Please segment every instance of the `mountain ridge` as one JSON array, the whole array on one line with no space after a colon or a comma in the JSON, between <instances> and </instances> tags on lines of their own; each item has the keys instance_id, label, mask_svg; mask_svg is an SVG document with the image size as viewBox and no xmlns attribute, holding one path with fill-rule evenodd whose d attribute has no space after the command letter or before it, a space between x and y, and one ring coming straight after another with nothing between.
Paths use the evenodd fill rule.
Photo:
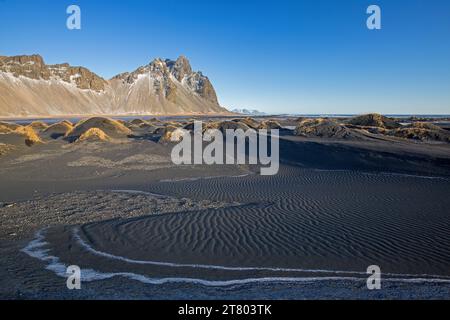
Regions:
<instances>
[{"instance_id":1,"label":"mountain ridge","mask_svg":"<svg viewBox=\"0 0 450 320\"><path fill-rule=\"evenodd\" d=\"M231 111L231 112L244 115L255 116L261 116L268 115L265 113L255 109L240 108L236 108L232 110Z\"/></svg>"},{"instance_id":2,"label":"mountain ridge","mask_svg":"<svg viewBox=\"0 0 450 320\"><path fill-rule=\"evenodd\" d=\"M188 59L182 55L176 60L156 58L148 64L140 67L133 71L119 74L107 80L86 68L79 66L72 66L66 63L47 65L41 55L24 55L10 57L0 56L0 117L15 116L19 117L36 116L81 115L114 115L139 114L160 115L193 114L219 114L229 112L220 106L215 90L210 80L199 71L193 71Z\"/></svg>"}]
</instances>

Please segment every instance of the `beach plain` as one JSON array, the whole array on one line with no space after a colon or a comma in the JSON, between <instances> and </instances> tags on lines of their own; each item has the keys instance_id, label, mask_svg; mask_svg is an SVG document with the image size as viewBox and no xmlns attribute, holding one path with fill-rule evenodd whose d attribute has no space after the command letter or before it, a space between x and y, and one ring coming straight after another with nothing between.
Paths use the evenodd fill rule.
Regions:
<instances>
[{"instance_id":1,"label":"beach plain","mask_svg":"<svg viewBox=\"0 0 450 320\"><path fill-rule=\"evenodd\" d=\"M390 119L375 114L353 118L324 118L260 117L256 119L241 117L195 117L213 128L280 129L280 170L275 176L261 176L258 165L174 165L169 157L173 146L170 137L178 128L192 128L193 117L120 119L96 117L79 121L13 121L0 123L0 251L0 297L8 299L231 299L448 298L450 290L450 133L445 126L429 119ZM82 290L68 290L66 286L66 267L77 264L82 270ZM366 270L369 265L379 265L382 271L382 290L368 291Z\"/></svg>"}]
</instances>

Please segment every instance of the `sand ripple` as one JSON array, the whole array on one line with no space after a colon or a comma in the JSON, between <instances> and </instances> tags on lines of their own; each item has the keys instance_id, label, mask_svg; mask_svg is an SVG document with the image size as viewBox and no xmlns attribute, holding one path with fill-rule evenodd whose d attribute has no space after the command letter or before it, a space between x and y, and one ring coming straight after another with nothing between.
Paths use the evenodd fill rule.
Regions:
<instances>
[{"instance_id":1,"label":"sand ripple","mask_svg":"<svg viewBox=\"0 0 450 320\"><path fill-rule=\"evenodd\" d=\"M49 231L47 238L50 252L62 260L89 266L94 270L110 274L130 273L153 279L201 279L207 285L226 285L256 281L289 281L321 278L329 280L347 278L365 279L365 270L370 265L379 265L387 278L408 281L448 281L450 276L450 226L447 221L450 199L446 196L450 183L444 179L424 179L412 176L367 174L347 171L322 172L284 167L280 174L274 177L249 176L244 178L221 178L148 185L149 192L174 196L182 194L194 199L240 203L243 205L210 208L86 224L77 228L55 228Z\"/></svg>"}]
</instances>

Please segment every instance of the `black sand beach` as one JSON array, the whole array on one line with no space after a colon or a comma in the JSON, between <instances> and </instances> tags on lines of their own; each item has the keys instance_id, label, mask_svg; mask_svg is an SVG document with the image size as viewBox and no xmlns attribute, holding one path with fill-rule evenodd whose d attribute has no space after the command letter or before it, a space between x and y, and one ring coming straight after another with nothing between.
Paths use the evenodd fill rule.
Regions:
<instances>
[{"instance_id":1,"label":"black sand beach","mask_svg":"<svg viewBox=\"0 0 450 320\"><path fill-rule=\"evenodd\" d=\"M0 297L34 299L105 299L251 299L428 298L448 298L450 290L450 144L413 141L381 136L377 139L342 139L296 136L288 131L280 139L280 170L276 176L260 176L257 166L174 166L170 160L171 146L146 139L129 138L112 142L87 142L69 144L61 139L25 148L21 147L0 157L1 246ZM69 291L66 287L65 272L68 265L79 265L82 269L82 291ZM366 268L377 264L382 269L383 289L378 291L368 291Z\"/></svg>"}]
</instances>

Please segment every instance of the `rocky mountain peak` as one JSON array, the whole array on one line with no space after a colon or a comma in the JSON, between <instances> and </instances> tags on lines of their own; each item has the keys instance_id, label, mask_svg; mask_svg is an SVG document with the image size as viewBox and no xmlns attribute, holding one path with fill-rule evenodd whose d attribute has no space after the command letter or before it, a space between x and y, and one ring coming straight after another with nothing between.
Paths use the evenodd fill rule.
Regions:
<instances>
[{"instance_id":1,"label":"rocky mountain peak","mask_svg":"<svg viewBox=\"0 0 450 320\"><path fill-rule=\"evenodd\" d=\"M39 55L20 55L22 56L3 57L0 61L0 72L4 72L12 74L15 77L23 77L38 80L59 80L76 85L80 89L89 89L97 91L103 91L108 83L102 78L84 67L72 67L67 63L52 65L46 65L43 58Z\"/></svg>"},{"instance_id":2,"label":"rocky mountain peak","mask_svg":"<svg viewBox=\"0 0 450 320\"><path fill-rule=\"evenodd\" d=\"M21 56L3 57L0 61L0 71L10 73L17 77L22 76L27 77L33 79L40 79L49 80L51 75L46 66L43 59L40 55L19 55Z\"/></svg>"},{"instance_id":3,"label":"rocky mountain peak","mask_svg":"<svg viewBox=\"0 0 450 320\"><path fill-rule=\"evenodd\" d=\"M208 101L218 105L218 101L216 93L209 79L200 72L193 71L189 61L185 56L180 56L176 61L169 59L165 59L157 58L152 61L146 66L142 66L130 73L128 72L120 74L112 78L114 80L119 80L124 83L133 84L139 79L142 74L152 80L152 85L153 89L156 94L164 94L164 97L174 102L175 100L177 88L176 82L190 92Z\"/></svg>"},{"instance_id":4,"label":"rocky mountain peak","mask_svg":"<svg viewBox=\"0 0 450 320\"><path fill-rule=\"evenodd\" d=\"M39 55L36 54L32 55L24 55L8 57L2 57L5 59L2 59L3 63L14 64L21 64L23 65L28 64L33 65L44 66L45 64L43 58Z\"/></svg>"},{"instance_id":5,"label":"rocky mountain peak","mask_svg":"<svg viewBox=\"0 0 450 320\"><path fill-rule=\"evenodd\" d=\"M175 61L173 61L168 59L166 60L166 64L172 74L177 80L181 82L185 76L190 74L193 72L189 61L185 56L181 56Z\"/></svg>"},{"instance_id":6,"label":"rocky mountain peak","mask_svg":"<svg viewBox=\"0 0 450 320\"><path fill-rule=\"evenodd\" d=\"M169 71L169 70L165 61L164 61L160 58L155 58L148 66L148 71L151 72L157 73L161 75L167 75Z\"/></svg>"}]
</instances>

